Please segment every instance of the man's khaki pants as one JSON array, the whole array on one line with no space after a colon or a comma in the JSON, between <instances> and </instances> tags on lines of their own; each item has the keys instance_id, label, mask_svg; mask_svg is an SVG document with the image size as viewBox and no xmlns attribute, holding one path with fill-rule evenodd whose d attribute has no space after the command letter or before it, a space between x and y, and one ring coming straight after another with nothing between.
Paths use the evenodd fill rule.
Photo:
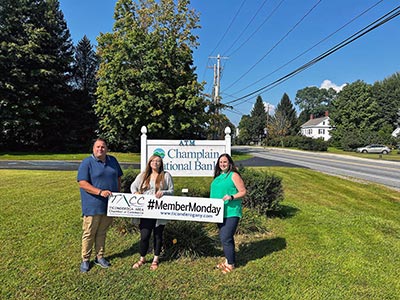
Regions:
<instances>
[{"instance_id":1,"label":"man's khaki pants","mask_svg":"<svg viewBox=\"0 0 400 300\"><path fill-rule=\"evenodd\" d=\"M83 231L82 240L82 261L89 261L94 243L95 246L95 252L97 257L99 258L103 257L105 251L105 247L106 233L108 228L112 223L113 218L105 215L97 215L93 216L83 216L83 223L82 227Z\"/></svg>"}]
</instances>

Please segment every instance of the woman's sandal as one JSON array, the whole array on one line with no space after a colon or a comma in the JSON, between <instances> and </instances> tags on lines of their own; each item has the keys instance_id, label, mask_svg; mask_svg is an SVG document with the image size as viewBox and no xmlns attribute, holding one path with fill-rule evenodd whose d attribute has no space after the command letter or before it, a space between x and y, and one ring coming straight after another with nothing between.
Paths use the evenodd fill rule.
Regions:
<instances>
[{"instance_id":1,"label":"woman's sandal","mask_svg":"<svg viewBox=\"0 0 400 300\"><path fill-rule=\"evenodd\" d=\"M225 268L226 266L226 264L224 263L221 263L217 264L215 268L221 270Z\"/></svg>"},{"instance_id":2,"label":"woman's sandal","mask_svg":"<svg viewBox=\"0 0 400 300\"><path fill-rule=\"evenodd\" d=\"M231 266L225 265L224 268L221 269L221 272L224 274L230 273L234 268L234 267L232 264Z\"/></svg>"},{"instance_id":3,"label":"woman's sandal","mask_svg":"<svg viewBox=\"0 0 400 300\"><path fill-rule=\"evenodd\" d=\"M156 270L158 267L159 262L158 261L154 261L151 263L150 270Z\"/></svg>"},{"instance_id":4,"label":"woman's sandal","mask_svg":"<svg viewBox=\"0 0 400 300\"><path fill-rule=\"evenodd\" d=\"M146 262L145 260L139 260L139 261L134 264L133 264L132 268L135 269L137 269L144 265Z\"/></svg>"}]
</instances>

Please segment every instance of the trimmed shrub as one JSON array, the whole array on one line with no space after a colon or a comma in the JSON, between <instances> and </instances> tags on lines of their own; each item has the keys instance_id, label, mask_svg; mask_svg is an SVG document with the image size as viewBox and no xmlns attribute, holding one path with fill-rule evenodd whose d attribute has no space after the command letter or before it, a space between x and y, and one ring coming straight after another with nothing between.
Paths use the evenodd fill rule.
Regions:
<instances>
[{"instance_id":1,"label":"trimmed shrub","mask_svg":"<svg viewBox=\"0 0 400 300\"><path fill-rule=\"evenodd\" d=\"M321 138L315 139L309 137L301 136L284 136L286 137L275 138L266 140L267 146L279 147L283 147L298 148L303 150L322 151L327 151L328 147L328 143Z\"/></svg>"},{"instance_id":2,"label":"trimmed shrub","mask_svg":"<svg viewBox=\"0 0 400 300\"><path fill-rule=\"evenodd\" d=\"M243 210L243 215L241 219L240 220L238 227L236 231L236 234L245 234L260 233L264 233L268 232L267 225L266 223L267 219L265 215L264 216L259 214L259 213L254 210L244 207Z\"/></svg>"},{"instance_id":3,"label":"trimmed shrub","mask_svg":"<svg viewBox=\"0 0 400 300\"><path fill-rule=\"evenodd\" d=\"M204 224L199 222L179 221L169 221L164 230L164 254L167 259L187 258L194 259L203 256L212 255L216 254L216 241L212 238L209 235Z\"/></svg>"},{"instance_id":4,"label":"trimmed shrub","mask_svg":"<svg viewBox=\"0 0 400 300\"><path fill-rule=\"evenodd\" d=\"M299 141L298 148L303 150L320 151L327 151L328 147L328 142L325 141L321 138L315 139L307 137L304 137L300 140Z\"/></svg>"},{"instance_id":5,"label":"trimmed shrub","mask_svg":"<svg viewBox=\"0 0 400 300\"><path fill-rule=\"evenodd\" d=\"M282 183L282 178L275 175L267 171L259 171L252 169L241 168L240 171L247 189L247 193L242 202L243 206L254 210L263 215L270 211L274 211L279 210L279 203L284 199L284 195Z\"/></svg>"},{"instance_id":6,"label":"trimmed shrub","mask_svg":"<svg viewBox=\"0 0 400 300\"><path fill-rule=\"evenodd\" d=\"M124 193L130 193L130 187L132 183L140 172L140 170L137 170L132 168L128 168L123 170L124 173L122 177L121 178L121 192Z\"/></svg>"}]
</instances>

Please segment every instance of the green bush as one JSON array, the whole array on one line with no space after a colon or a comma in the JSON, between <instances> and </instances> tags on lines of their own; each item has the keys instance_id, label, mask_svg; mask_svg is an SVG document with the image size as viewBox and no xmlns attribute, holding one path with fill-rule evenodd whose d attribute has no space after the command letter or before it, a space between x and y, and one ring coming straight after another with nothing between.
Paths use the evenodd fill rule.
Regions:
<instances>
[{"instance_id":1,"label":"green bush","mask_svg":"<svg viewBox=\"0 0 400 300\"><path fill-rule=\"evenodd\" d=\"M298 148L303 150L322 151L327 151L328 147L328 143L321 138L315 139L309 137L301 136L287 136L283 137L278 137L271 139L266 140L266 144L269 146L278 147L285 147Z\"/></svg>"},{"instance_id":2,"label":"green bush","mask_svg":"<svg viewBox=\"0 0 400 300\"><path fill-rule=\"evenodd\" d=\"M236 234L245 234L260 233L264 233L268 232L267 225L266 220L267 222L267 219L265 215L261 215L256 211L255 210L244 207L243 210L243 215L241 219L240 220L238 227L236 231Z\"/></svg>"},{"instance_id":3,"label":"green bush","mask_svg":"<svg viewBox=\"0 0 400 300\"><path fill-rule=\"evenodd\" d=\"M205 224L199 222L179 221L170 221L166 226L164 232L164 256L168 259L175 259L183 257L194 259L202 256L213 255L217 252L215 247L216 243L214 239L210 237L206 229Z\"/></svg>"},{"instance_id":4,"label":"green bush","mask_svg":"<svg viewBox=\"0 0 400 300\"><path fill-rule=\"evenodd\" d=\"M259 171L252 169L241 168L240 171L247 189L247 193L242 202L243 206L254 210L263 215L270 211L274 211L279 210L279 203L284 199L284 195L282 183L282 178L279 177L267 171Z\"/></svg>"},{"instance_id":5,"label":"green bush","mask_svg":"<svg viewBox=\"0 0 400 300\"><path fill-rule=\"evenodd\" d=\"M128 168L123 170L124 173L122 177L121 178L121 192L124 193L130 193L130 187L132 183L140 172L140 170L137 170L132 168Z\"/></svg>"},{"instance_id":6,"label":"green bush","mask_svg":"<svg viewBox=\"0 0 400 300\"><path fill-rule=\"evenodd\" d=\"M300 140L299 141L298 148L303 150L320 151L327 151L328 147L328 142L325 141L321 138L315 139L308 137L304 137Z\"/></svg>"}]
</instances>

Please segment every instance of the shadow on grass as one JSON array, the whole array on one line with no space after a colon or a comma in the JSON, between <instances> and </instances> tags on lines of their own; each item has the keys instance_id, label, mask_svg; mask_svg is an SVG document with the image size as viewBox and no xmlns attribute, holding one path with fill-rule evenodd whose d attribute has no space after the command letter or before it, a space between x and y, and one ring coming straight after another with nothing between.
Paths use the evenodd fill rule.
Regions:
<instances>
[{"instance_id":1,"label":"shadow on grass","mask_svg":"<svg viewBox=\"0 0 400 300\"><path fill-rule=\"evenodd\" d=\"M238 261L237 262L238 266L244 266L250 261L262 258L274 252L280 251L286 248L287 244L286 243L286 239L279 237L271 239L266 239L251 243L241 245L237 254Z\"/></svg>"},{"instance_id":2,"label":"shadow on grass","mask_svg":"<svg viewBox=\"0 0 400 300\"><path fill-rule=\"evenodd\" d=\"M285 205L280 205L281 209L278 211L273 212L269 212L267 213L267 217L272 218L276 218L285 219L290 218L296 215L299 211L299 209L294 207Z\"/></svg>"},{"instance_id":3,"label":"shadow on grass","mask_svg":"<svg viewBox=\"0 0 400 300\"><path fill-rule=\"evenodd\" d=\"M114 253L106 258L112 260L116 258L121 258L130 257L139 253L139 242L137 242L130 247L119 253Z\"/></svg>"}]
</instances>

